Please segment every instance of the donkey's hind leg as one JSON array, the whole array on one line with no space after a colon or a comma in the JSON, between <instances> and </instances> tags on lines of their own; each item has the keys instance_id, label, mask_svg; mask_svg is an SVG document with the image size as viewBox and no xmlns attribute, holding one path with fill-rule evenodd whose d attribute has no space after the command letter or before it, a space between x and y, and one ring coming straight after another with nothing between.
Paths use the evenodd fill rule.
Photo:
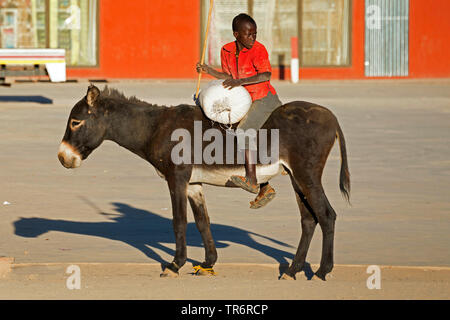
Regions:
<instances>
[{"instance_id":1,"label":"donkey's hind leg","mask_svg":"<svg viewBox=\"0 0 450 320\"><path fill-rule=\"evenodd\" d=\"M213 238L210 229L210 223L203 192L201 184L189 184L188 187L188 197L194 216L197 228L201 235L205 248L205 260L200 266L201 268L209 270L210 273L214 273L213 272L212 268L215 263L217 259L217 253Z\"/></svg>"},{"instance_id":2,"label":"donkey's hind leg","mask_svg":"<svg viewBox=\"0 0 450 320\"><path fill-rule=\"evenodd\" d=\"M293 186L299 208L300 209L301 217L302 232L300 242L295 256L290 266L281 279L294 279L296 273L304 269L307 254L317 223L315 215L309 211L303 202L304 196L297 184L291 176L291 181Z\"/></svg>"},{"instance_id":3,"label":"donkey's hind leg","mask_svg":"<svg viewBox=\"0 0 450 320\"><path fill-rule=\"evenodd\" d=\"M322 186L319 178L310 176L301 177L295 174L291 176L292 182L305 194L304 204L308 209L308 211L315 221L317 223L318 222L322 230L322 254L320 266L315 275L325 281L326 274L332 271L334 264L333 258L335 222L336 214L329 203ZM302 218L304 216L302 211Z\"/></svg>"},{"instance_id":4,"label":"donkey's hind leg","mask_svg":"<svg viewBox=\"0 0 450 320\"><path fill-rule=\"evenodd\" d=\"M322 254L319 268L315 274L317 277L325 281L326 274L332 271L334 264L334 242L335 224L336 214L329 203L322 186L320 182L314 184L304 188L301 188L305 190L306 202L312 209L322 230Z\"/></svg>"},{"instance_id":5,"label":"donkey's hind leg","mask_svg":"<svg viewBox=\"0 0 450 320\"><path fill-rule=\"evenodd\" d=\"M321 279L325 281L326 279L326 275L332 271L334 264L333 260L334 252L334 240L335 226L336 214L334 210L331 206L322 188L323 197L325 201L326 209L326 216L318 220L321 227L323 236L322 245L322 255L319 269L316 271L315 275Z\"/></svg>"}]
</instances>

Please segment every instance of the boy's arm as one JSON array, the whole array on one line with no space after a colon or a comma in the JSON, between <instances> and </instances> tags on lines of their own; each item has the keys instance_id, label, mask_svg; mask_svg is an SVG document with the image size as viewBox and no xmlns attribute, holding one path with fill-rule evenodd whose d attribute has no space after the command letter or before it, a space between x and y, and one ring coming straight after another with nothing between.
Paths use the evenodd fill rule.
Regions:
<instances>
[{"instance_id":1,"label":"boy's arm","mask_svg":"<svg viewBox=\"0 0 450 320\"><path fill-rule=\"evenodd\" d=\"M225 79L223 86L230 89L242 85L253 84L262 82L269 81L271 76L271 72L267 72L261 73L251 77L238 79L233 79L232 76L226 73L218 71L212 68L205 64L201 65L197 62L197 72L204 72L218 79Z\"/></svg>"},{"instance_id":2,"label":"boy's arm","mask_svg":"<svg viewBox=\"0 0 450 320\"><path fill-rule=\"evenodd\" d=\"M263 72L251 77L238 79L228 79L223 82L223 86L230 89L234 87L241 86L241 85L254 84L262 82L269 81L271 76L271 72Z\"/></svg>"},{"instance_id":3,"label":"boy's arm","mask_svg":"<svg viewBox=\"0 0 450 320\"><path fill-rule=\"evenodd\" d=\"M218 79L232 79L231 75L228 74L223 72L220 72L212 68L205 64L201 65L200 63L197 63L196 70L197 68L197 72L204 72Z\"/></svg>"}]
</instances>

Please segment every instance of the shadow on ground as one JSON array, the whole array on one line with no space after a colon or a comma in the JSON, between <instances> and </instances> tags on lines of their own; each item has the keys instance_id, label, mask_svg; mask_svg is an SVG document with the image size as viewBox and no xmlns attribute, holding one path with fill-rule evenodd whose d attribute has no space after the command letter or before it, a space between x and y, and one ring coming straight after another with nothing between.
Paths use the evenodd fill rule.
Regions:
<instances>
[{"instance_id":1,"label":"shadow on ground","mask_svg":"<svg viewBox=\"0 0 450 320\"><path fill-rule=\"evenodd\" d=\"M0 96L0 102L31 102L43 104L52 104L54 100L45 97L43 96L32 96L23 95L19 96Z\"/></svg>"},{"instance_id":2,"label":"shadow on ground","mask_svg":"<svg viewBox=\"0 0 450 320\"><path fill-rule=\"evenodd\" d=\"M174 244L170 247L175 247L175 243L172 226L172 220L149 211L136 208L124 203L113 203L116 213L109 213L99 212L102 216L106 216L112 221L102 222L84 222L61 220L55 220L43 218L21 218L14 222L15 234L19 236L35 238L49 231L55 231L92 236L121 241L141 251L150 258L164 265L168 263L153 249L158 249L174 257L175 251L164 244ZM212 223L211 230L217 248L224 248L234 244L246 246L262 253L280 263L280 271L288 265L288 260L293 259L293 254L258 242L253 237L265 239L279 246L293 248L290 245L266 236L232 226ZM188 223L186 235L187 246L204 247L195 223ZM198 265L199 261L188 258L188 262Z\"/></svg>"}]
</instances>

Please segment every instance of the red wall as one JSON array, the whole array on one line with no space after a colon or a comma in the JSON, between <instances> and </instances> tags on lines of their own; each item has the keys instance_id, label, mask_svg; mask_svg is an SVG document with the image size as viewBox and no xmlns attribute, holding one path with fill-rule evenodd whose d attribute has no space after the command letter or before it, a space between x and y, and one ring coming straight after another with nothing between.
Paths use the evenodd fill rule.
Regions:
<instances>
[{"instance_id":1,"label":"red wall","mask_svg":"<svg viewBox=\"0 0 450 320\"><path fill-rule=\"evenodd\" d=\"M443 77L450 77L450 21L449 17L450 9L450 0L410 0L410 67L410 76L416 78Z\"/></svg>"},{"instance_id":2,"label":"red wall","mask_svg":"<svg viewBox=\"0 0 450 320\"><path fill-rule=\"evenodd\" d=\"M194 66L200 55L200 0L141 0L123 1L109 0L100 0L99 49L99 66L91 68L68 68L68 77L112 78L196 78ZM409 54L410 68L410 78L450 77L450 20L447 15L450 10L450 0L410 0L410 47ZM364 0L352 0L351 66L331 68L300 68L300 79L364 79ZM274 67L273 78L278 79L278 69ZM288 67L285 73L288 79L291 72Z\"/></svg>"},{"instance_id":3,"label":"red wall","mask_svg":"<svg viewBox=\"0 0 450 320\"><path fill-rule=\"evenodd\" d=\"M184 0L171 1L167 0L135 0L127 1L107 0L100 0L99 9L99 66L92 68L68 68L68 77L135 78L191 78L195 76L195 63L199 57L200 15L200 1Z\"/></svg>"}]
</instances>

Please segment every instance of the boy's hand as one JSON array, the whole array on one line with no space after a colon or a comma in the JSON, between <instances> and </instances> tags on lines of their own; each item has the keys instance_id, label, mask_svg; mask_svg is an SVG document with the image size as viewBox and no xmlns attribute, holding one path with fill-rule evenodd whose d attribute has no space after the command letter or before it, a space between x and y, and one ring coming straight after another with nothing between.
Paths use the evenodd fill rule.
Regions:
<instances>
[{"instance_id":1,"label":"boy's hand","mask_svg":"<svg viewBox=\"0 0 450 320\"><path fill-rule=\"evenodd\" d=\"M221 84L226 88L231 89L235 87L240 86L242 83L241 79L227 79Z\"/></svg>"},{"instance_id":2,"label":"boy's hand","mask_svg":"<svg viewBox=\"0 0 450 320\"><path fill-rule=\"evenodd\" d=\"M196 65L196 69L198 73L202 72L210 74L209 73L209 66L205 64L203 64L197 63Z\"/></svg>"}]
</instances>

